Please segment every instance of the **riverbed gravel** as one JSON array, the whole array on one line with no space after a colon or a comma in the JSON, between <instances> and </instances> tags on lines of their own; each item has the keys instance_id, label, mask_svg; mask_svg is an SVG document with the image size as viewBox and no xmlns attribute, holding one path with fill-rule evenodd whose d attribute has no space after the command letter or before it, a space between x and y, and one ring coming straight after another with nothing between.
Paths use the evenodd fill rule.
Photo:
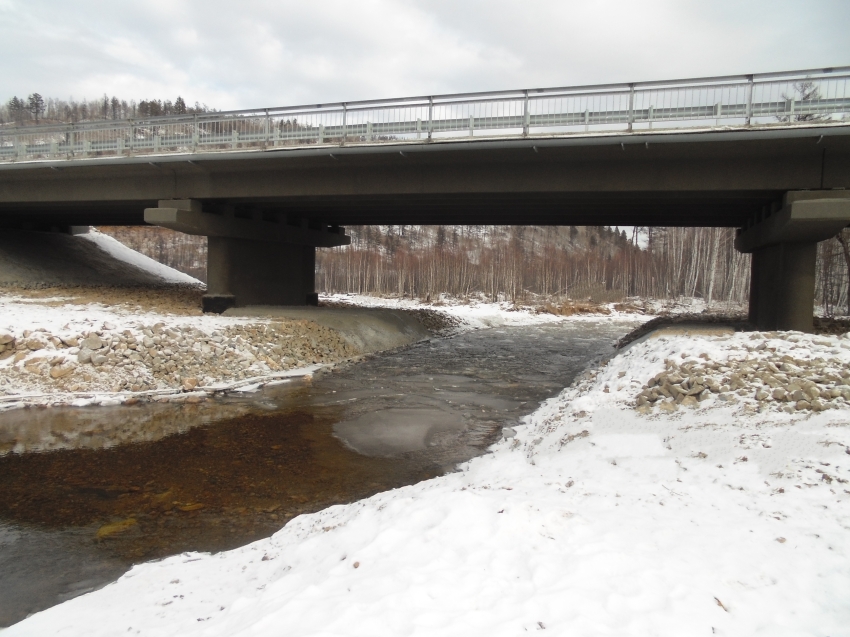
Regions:
<instances>
[{"instance_id":1,"label":"riverbed gravel","mask_svg":"<svg viewBox=\"0 0 850 637\"><path fill-rule=\"evenodd\" d=\"M335 330L303 319L277 322L238 324L206 331L194 326L169 325L165 322L140 323L124 328L106 321L95 330L54 332L42 327L17 333L0 333L0 391L7 395L57 392L140 392L171 389L189 391L313 365L333 363L361 354Z\"/></svg>"},{"instance_id":2,"label":"riverbed gravel","mask_svg":"<svg viewBox=\"0 0 850 637\"><path fill-rule=\"evenodd\" d=\"M680 408L695 408L716 403L741 404L742 408L760 411L771 410L792 413L797 411L814 412L850 407L850 332L842 337L820 337L792 332L752 332L729 340L725 357L717 361L709 351L702 351L686 360L669 358L664 361L664 368L645 383L635 399L634 406L643 413L658 411L672 412Z\"/></svg>"}]
</instances>

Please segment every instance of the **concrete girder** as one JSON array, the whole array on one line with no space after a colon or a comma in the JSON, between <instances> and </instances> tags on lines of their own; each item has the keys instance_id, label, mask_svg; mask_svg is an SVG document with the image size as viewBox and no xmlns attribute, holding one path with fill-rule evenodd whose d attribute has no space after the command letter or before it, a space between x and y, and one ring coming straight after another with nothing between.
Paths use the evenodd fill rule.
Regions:
<instances>
[{"instance_id":1,"label":"concrete girder","mask_svg":"<svg viewBox=\"0 0 850 637\"><path fill-rule=\"evenodd\" d=\"M831 238L850 223L850 191L799 191L786 193L782 208L772 213L765 211L757 221L742 231L736 239L735 246L739 251L752 254L749 321L761 330L792 330L811 332L813 327L817 248L817 242Z\"/></svg>"},{"instance_id":2,"label":"concrete girder","mask_svg":"<svg viewBox=\"0 0 850 637\"><path fill-rule=\"evenodd\" d=\"M225 237L266 242L275 242L316 247L334 247L350 244L350 237L346 236L341 228L336 232L331 232L326 229L313 229L304 224L296 226L257 219L247 219L234 216L232 213L218 214L203 212L202 203L196 200L161 200L158 208L147 208L144 212L145 223L164 227L188 234L212 237Z\"/></svg>"}]
</instances>

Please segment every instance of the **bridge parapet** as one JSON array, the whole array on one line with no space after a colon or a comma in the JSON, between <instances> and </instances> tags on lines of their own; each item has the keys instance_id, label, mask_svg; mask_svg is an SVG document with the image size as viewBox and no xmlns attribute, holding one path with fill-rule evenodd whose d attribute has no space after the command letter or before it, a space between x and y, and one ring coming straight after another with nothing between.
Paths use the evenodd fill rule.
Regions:
<instances>
[{"instance_id":1,"label":"bridge parapet","mask_svg":"<svg viewBox=\"0 0 850 637\"><path fill-rule=\"evenodd\" d=\"M655 128L726 128L804 124L836 118L845 120L850 111L850 67L732 76L429 96L169 116L153 118L28 127L0 126L0 163L82 160L97 157L157 156L252 150L271 151L287 148L331 147L358 144L419 144L499 137L546 137L581 134L606 134L616 131L638 133Z\"/></svg>"}]
</instances>

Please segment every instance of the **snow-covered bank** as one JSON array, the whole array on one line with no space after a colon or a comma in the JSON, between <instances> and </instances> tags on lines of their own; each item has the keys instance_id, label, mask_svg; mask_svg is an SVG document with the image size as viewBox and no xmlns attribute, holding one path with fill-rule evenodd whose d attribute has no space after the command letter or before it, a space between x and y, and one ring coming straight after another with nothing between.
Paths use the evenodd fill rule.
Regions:
<instances>
[{"instance_id":1,"label":"snow-covered bank","mask_svg":"<svg viewBox=\"0 0 850 637\"><path fill-rule=\"evenodd\" d=\"M738 334L718 337L676 336L639 343L543 405L487 455L465 464L460 472L295 519L273 537L217 555L186 554L136 567L114 584L38 614L7 630L7 634L115 635L515 635L540 629L568 635L843 635L850 624L850 407L841 401L823 412L762 410L746 396L733 403L710 396L690 409L644 414L635 408L638 393L669 361L724 364L742 356L765 358L775 344L767 335ZM798 359L833 361L850 367L850 340L846 336L786 341Z\"/></svg>"},{"instance_id":2,"label":"snow-covered bank","mask_svg":"<svg viewBox=\"0 0 850 637\"><path fill-rule=\"evenodd\" d=\"M210 315L184 316L91 303L76 305L63 298L31 299L7 295L0 298L0 410L35 404L115 404L145 397L164 399L201 400L206 396L200 390L212 392L286 377L313 373L318 367L348 359L361 354L334 330L306 320L257 320Z\"/></svg>"},{"instance_id":3,"label":"snow-covered bank","mask_svg":"<svg viewBox=\"0 0 850 637\"><path fill-rule=\"evenodd\" d=\"M618 311L613 303L598 306L601 312L579 315L561 315L537 311L533 306L519 307L507 301L493 302L470 299L460 299L444 297L433 303L423 302L417 299L373 296L348 293L320 295L323 302L361 307L375 307L410 310L425 309L442 313L458 320L457 331L507 326L539 325L569 321L598 321L602 320L633 321L636 325L649 319L640 313Z\"/></svg>"},{"instance_id":4,"label":"snow-covered bank","mask_svg":"<svg viewBox=\"0 0 850 637\"><path fill-rule=\"evenodd\" d=\"M62 405L109 404L146 399L203 401L203 391L212 392L316 371L316 367L351 360L364 353L338 330L312 320L281 317L251 317L200 315L200 310L161 302L159 308L136 300L136 290L110 290L110 303L92 301L105 292L86 290L81 301L79 290L57 289L48 296L31 295L22 290L0 294L0 410L30 405ZM531 325L572 320L632 320L637 324L646 318L612 311L610 316L566 317L513 308L507 304L438 305L351 295L336 295L323 300L357 307L410 310L425 327L441 334L457 334L468 330L500 326Z\"/></svg>"}]
</instances>

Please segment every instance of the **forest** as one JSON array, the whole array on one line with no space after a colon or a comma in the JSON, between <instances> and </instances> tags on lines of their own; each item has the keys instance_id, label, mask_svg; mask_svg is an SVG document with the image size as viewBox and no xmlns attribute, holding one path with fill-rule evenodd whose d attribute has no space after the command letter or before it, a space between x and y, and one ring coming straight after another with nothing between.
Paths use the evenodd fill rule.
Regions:
<instances>
[{"instance_id":1,"label":"forest","mask_svg":"<svg viewBox=\"0 0 850 637\"><path fill-rule=\"evenodd\" d=\"M46 98L37 93L32 93L25 98L14 96L0 106L0 125L13 125L22 126L40 124L77 123L104 120L119 120L135 118L144 118L168 115L201 113L215 111L204 104L195 102L193 106L188 105L182 97L178 96L174 101L154 99L148 100L127 100L105 94L99 100Z\"/></svg>"},{"instance_id":2,"label":"forest","mask_svg":"<svg viewBox=\"0 0 850 637\"><path fill-rule=\"evenodd\" d=\"M663 299L701 298L714 307L737 307L748 301L750 257L734 250L734 228L633 228L628 232L610 227L555 226L351 226L345 229L352 239L351 246L317 250L316 284L318 292L346 292L434 299L443 294L464 298L475 296L518 303L567 299L612 302L631 297ZM170 266L205 281L206 239L157 228L111 228L100 228L131 247ZM817 302L827 316L850 314L848 284L850 231L844 229L843 236L819 243L817 270Z\"/></svg>"}]
</instances>

